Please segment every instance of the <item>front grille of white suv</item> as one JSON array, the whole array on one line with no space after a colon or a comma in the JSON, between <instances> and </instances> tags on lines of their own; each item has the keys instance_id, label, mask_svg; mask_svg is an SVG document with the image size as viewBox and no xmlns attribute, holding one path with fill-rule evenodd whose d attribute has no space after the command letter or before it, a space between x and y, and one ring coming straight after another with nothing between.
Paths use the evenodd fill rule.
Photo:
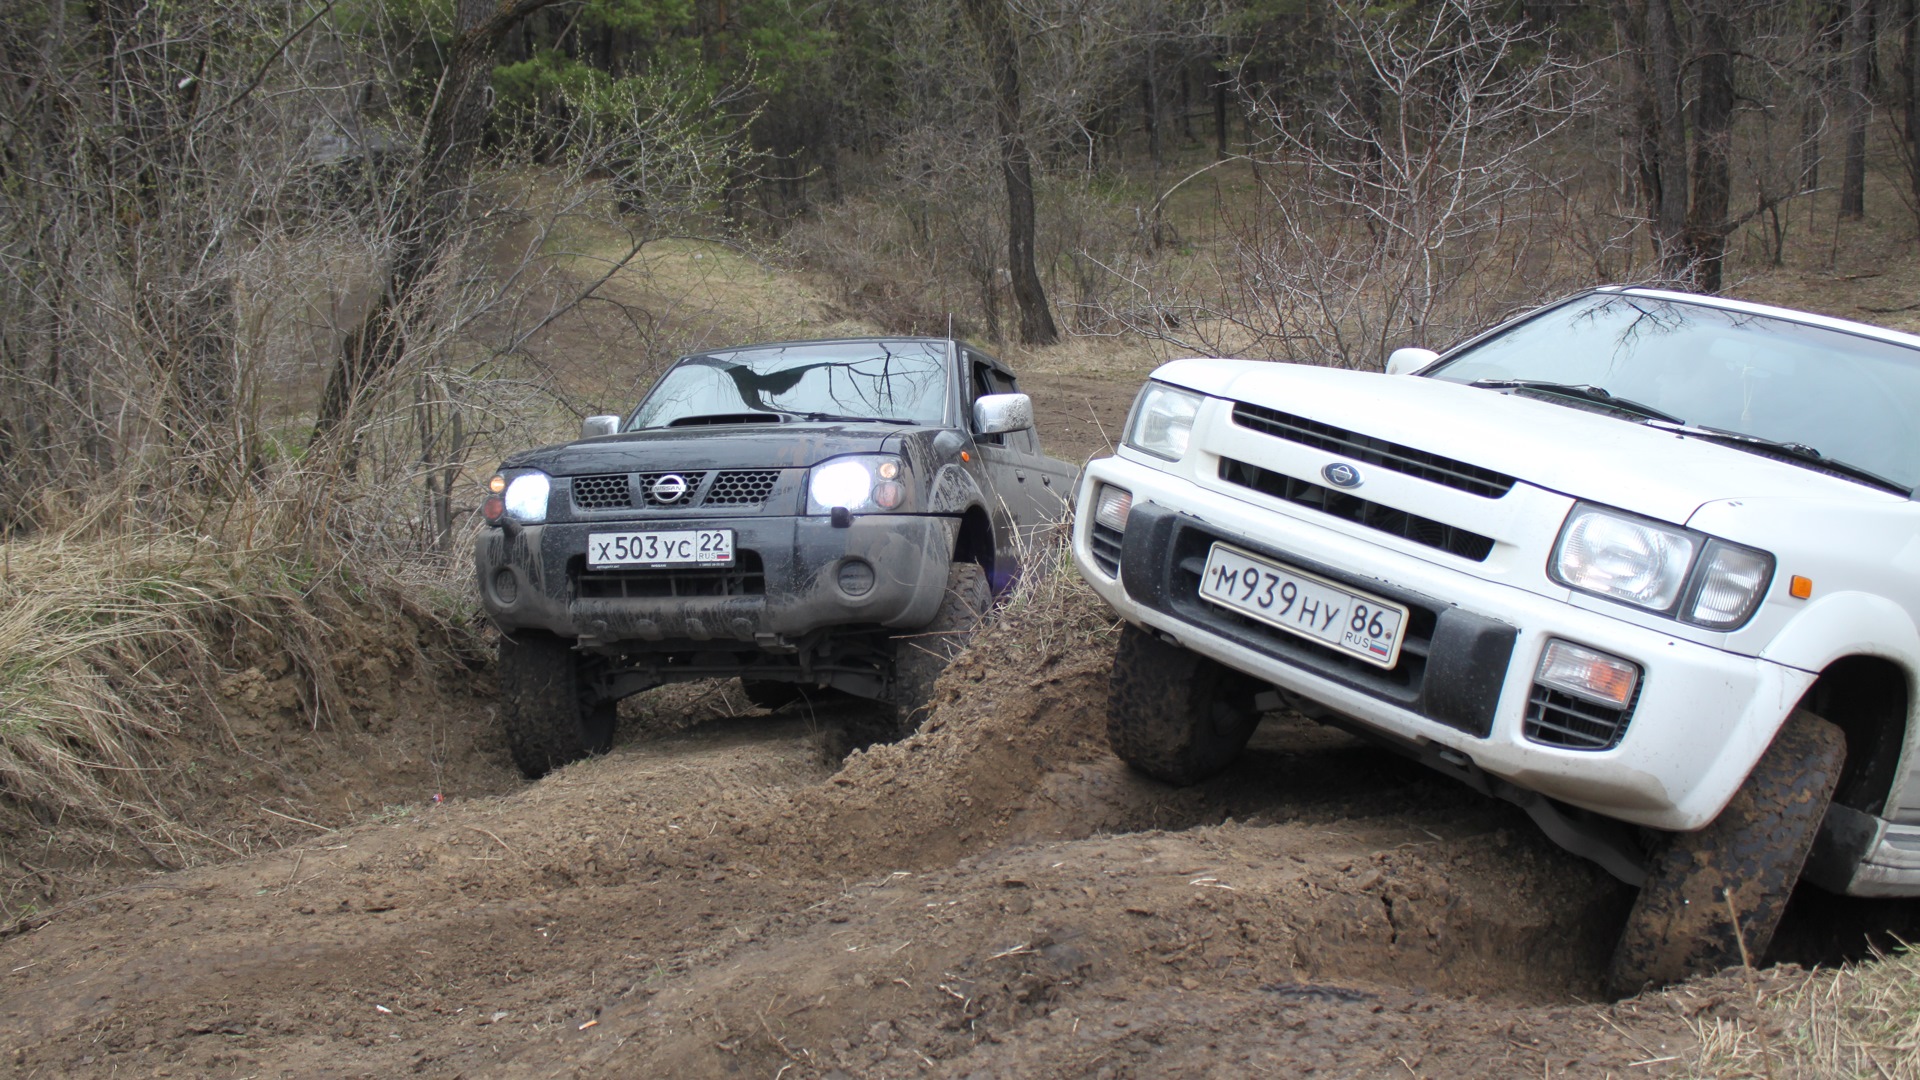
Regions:
<instances>
[{"instance_id":1,"label":"front grille of white suv","mask_svg":"<svg viewBox=\"0 0 1920 1080\"><path fill-rule=\"evenodd\" d=\"M1486 498L1501 498L1513 487L1516 478L1486 468L1383 439L1262 406L1237 401L1231 413L1235 424L1267 435L1323 450L1356 462L1367 463Z\"/></svg>"},{"instance_id":2,"label":"front grille of white suv","mask_svg":"<svg viewBox=\"0 0 1920 1080\"><path fill-rule=\"evenodd\" d=\"M1351 494L1226 457L1220 459L1219 476L1224 481L1475 561L1484 561L1494 547L1492 538L1352 495Z\"/></svg>"}]
</instances>

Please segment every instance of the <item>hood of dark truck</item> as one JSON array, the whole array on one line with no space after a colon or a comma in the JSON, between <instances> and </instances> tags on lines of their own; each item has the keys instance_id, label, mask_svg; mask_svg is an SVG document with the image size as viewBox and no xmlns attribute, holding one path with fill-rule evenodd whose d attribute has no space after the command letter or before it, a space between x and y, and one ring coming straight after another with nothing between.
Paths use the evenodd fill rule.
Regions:
<instances>
[{"instance_id":1,"label":"hood of dark truck","mask_svg":"<svg viewBox=\"0 0 1920 1080\"><path fill-rule=\"evenodd\" d=\"M555 476L676 469L712 469L809 467L839 455L884 452L893 436L907 429L895 424L794 423L734 425L653 429L599 437L522 452L505 460L503 469L533 468Z\"/></svg>"}]
</instances>

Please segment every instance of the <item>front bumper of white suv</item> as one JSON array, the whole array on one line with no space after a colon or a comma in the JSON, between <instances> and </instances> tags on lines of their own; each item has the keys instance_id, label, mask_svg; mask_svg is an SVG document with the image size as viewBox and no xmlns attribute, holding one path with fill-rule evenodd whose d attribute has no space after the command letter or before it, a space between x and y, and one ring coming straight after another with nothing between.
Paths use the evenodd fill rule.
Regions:
<instances>
[{"instance_id":1,"label":"front bumper of white suv","mask_svg":"<svg viewBox=\"0 0 1920 1080\"><path fill-rule=\"evenodd\" d=\"M1114 457L1092 462L1083 475L1073 541L1075 563L1092 588L1127 620L1317 704L1404 747L1445 752L1445 759L1565 803L1627 822L1668 830L1693 830L1712 820L1731 797L1815 677L1808 672L1728 652L1500 579L1522 576L1496 558L1485 565L1443 550L1431 559L1357 537L1351 526L1259 496L1237 497L1142 460ZM1282 632L1199 597L1200 569L1217 541L1345 587L1405 605L1410 615L1397 664L1385 670L1302 636ZM1573 731L1555 721L1570 705L1535 678L1544 648L1556 639L1630 661L1642 672L1634 697L1613 716L1587 709ZM1505 497L1527 505L1487 511L1552 524L1564 517L1573 500L1524 485ZM1123 530L1096 521L1095 502L1107 484L1132 495Z\"/></svg>"}]
</instances>

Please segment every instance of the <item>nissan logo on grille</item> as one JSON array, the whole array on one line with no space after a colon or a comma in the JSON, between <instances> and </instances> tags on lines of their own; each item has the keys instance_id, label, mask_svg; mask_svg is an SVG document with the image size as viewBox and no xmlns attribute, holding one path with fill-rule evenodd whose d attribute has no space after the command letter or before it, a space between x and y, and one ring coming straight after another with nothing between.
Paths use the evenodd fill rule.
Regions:
<instances>
[{"instance_id":1,"label":"nissan logo on grille","mask_svg":"<svg viewBox=\"0 0 1920 1080\"><path fill-rule=\"evenodd\" d=\"M689 487L687 480L679 474L668 474L658 478L652 485L650 493L653 500L662 504L674 504L686 495Z\"/></svg>"},{"instance_id":2,"label":"nissan logo on grille","mask_svg":"<svg viewBox=\"0 0 1920 1080\"><path fill-rule=\"evenodd\" d=\"M1343 489L1351 489L1359 487L1363 482L1361 474L1354 466L1344 462L1335 462L1324 467L1321 471L1323 478L1332 486Z\"/></svg>"}]
</instances>

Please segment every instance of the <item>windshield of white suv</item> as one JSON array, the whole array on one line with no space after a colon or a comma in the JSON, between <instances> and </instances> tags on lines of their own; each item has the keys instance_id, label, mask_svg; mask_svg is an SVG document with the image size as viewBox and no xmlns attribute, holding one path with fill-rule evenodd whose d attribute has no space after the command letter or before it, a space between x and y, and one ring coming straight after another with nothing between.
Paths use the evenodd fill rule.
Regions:
<instances>
[{"instance_id":1,"label":"windshield of white suv","mask_svg":"<svg viewBox=\"0 0 1920 1080\"><path fill-rule=\"evenodd\" d=\"M641 403L625 430L691 425L825 420L853 422L880 421L931 425L941 423L946 413L949 371L946 342L898 341L866 341L793 344L687 356L670 369Z\"/></svg>"},{"instance_id":2,"label":"windshield of white suv","mask_svg":"<svg viewBox=\"0 0 1920 1080\"><path fill-rule=\"evenodd\" d=\"M1471 346L1423 375L1509 392L1528 394L1671 429L1695 428L1734 433L1780 445L1781 456L1818 468L1820 458L1866 470L1911 490L1920 479L1920 350L1820 326L1656 297L1599 293L1569 301Z\"/></svg>"}]
</instances>

